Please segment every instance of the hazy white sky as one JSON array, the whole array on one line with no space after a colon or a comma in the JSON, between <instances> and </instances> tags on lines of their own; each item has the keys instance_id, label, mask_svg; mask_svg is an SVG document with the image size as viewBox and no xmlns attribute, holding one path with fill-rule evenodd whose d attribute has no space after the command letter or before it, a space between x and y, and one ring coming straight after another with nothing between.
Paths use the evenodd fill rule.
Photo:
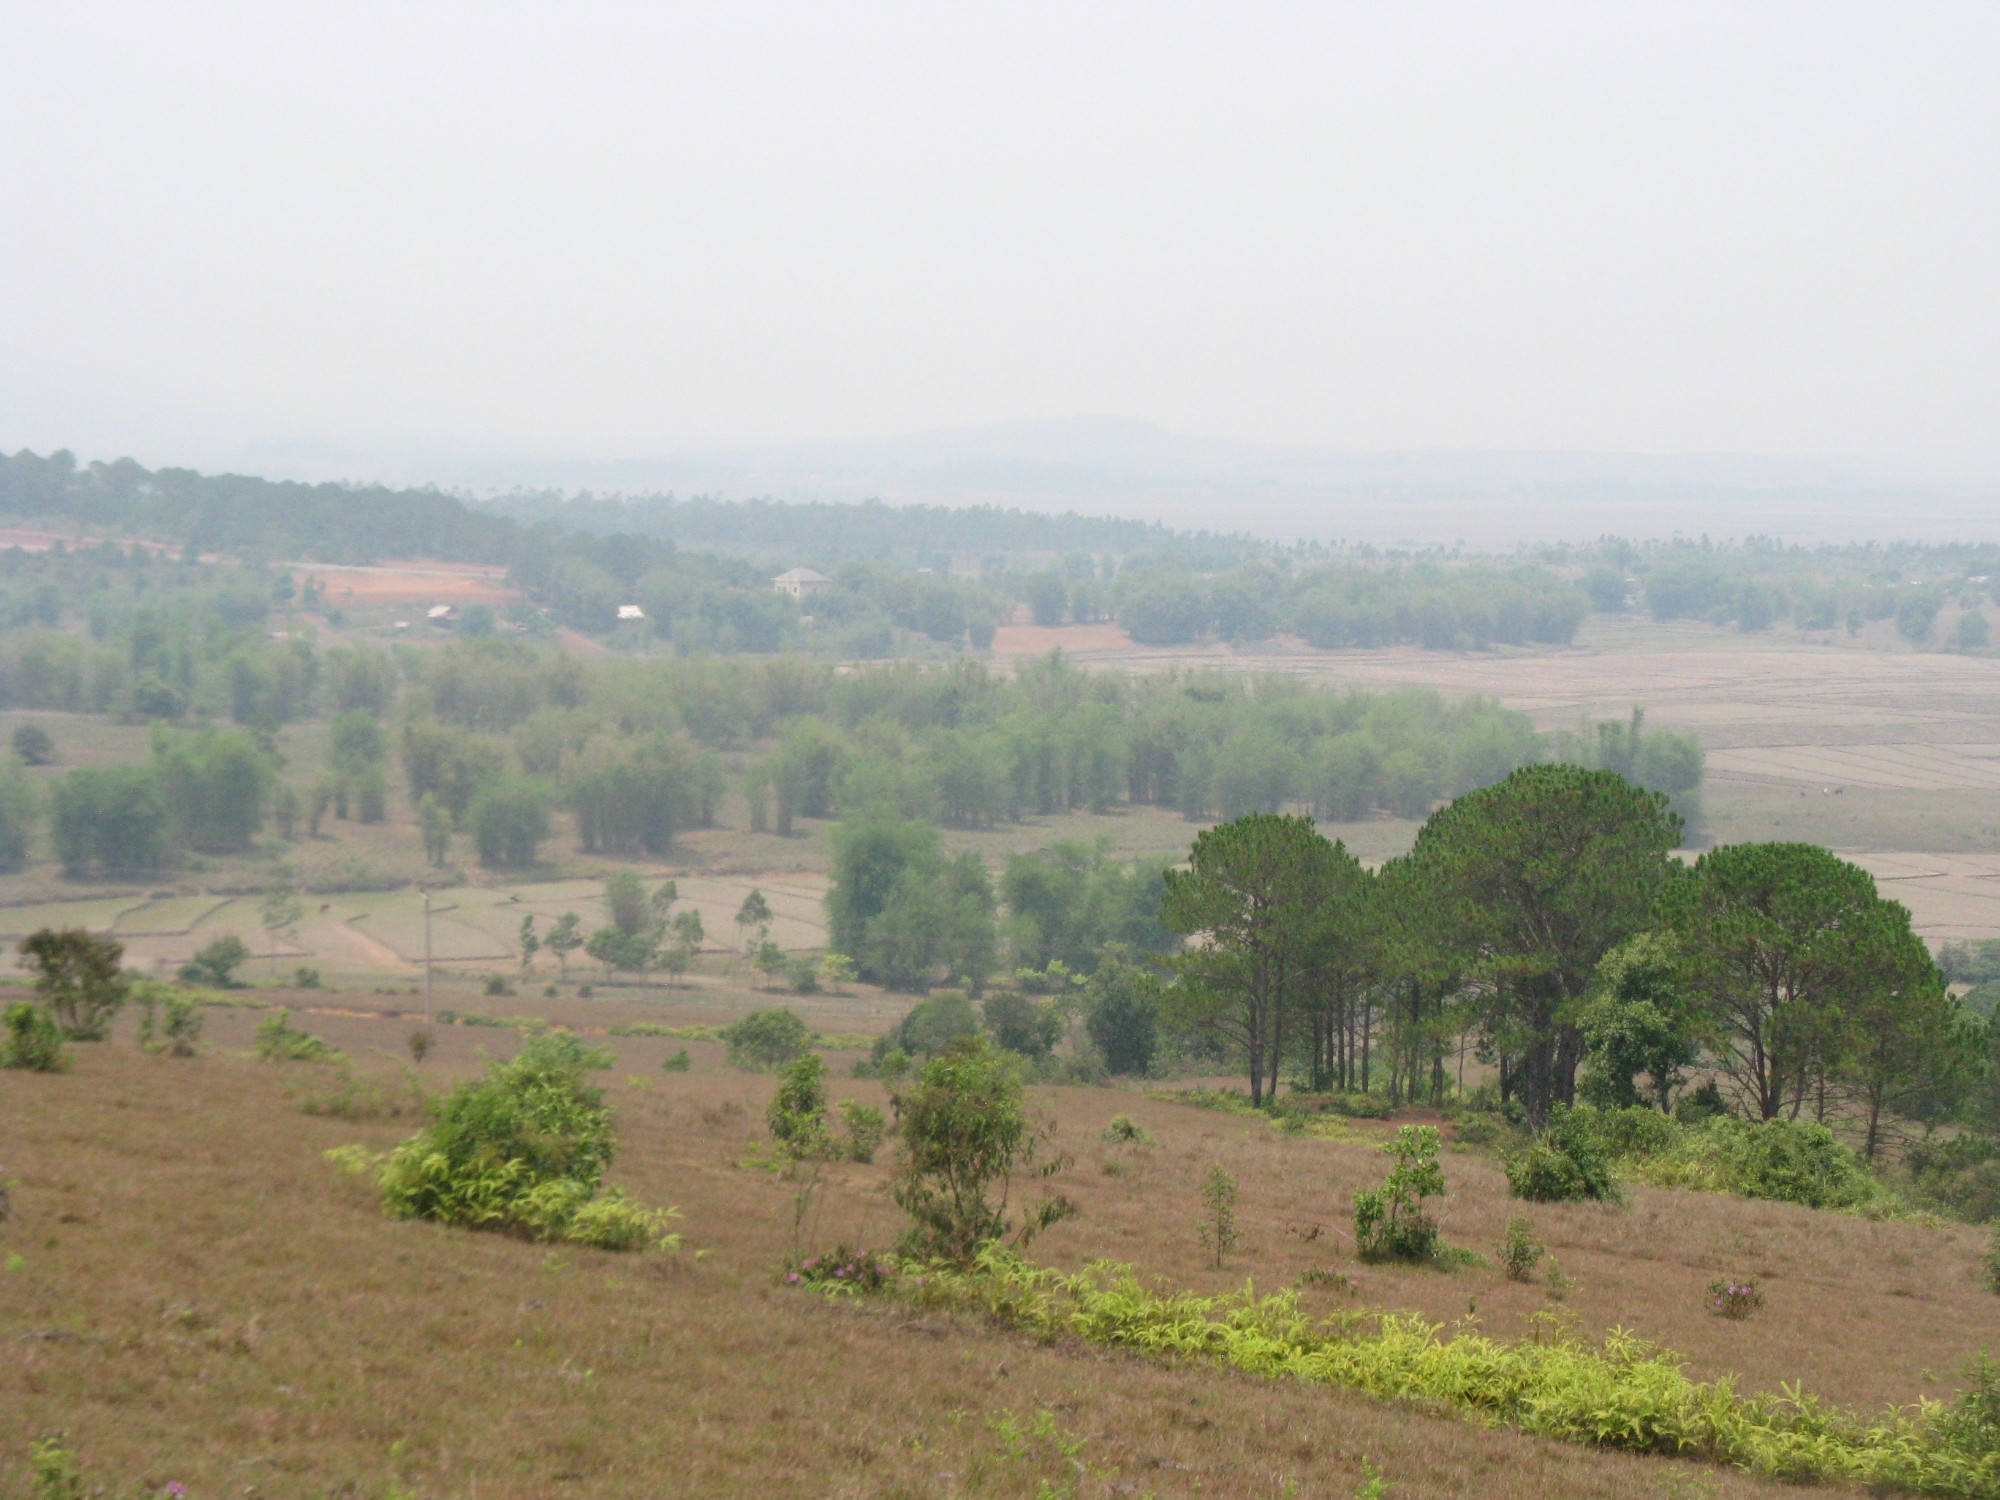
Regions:
<instances>
[{"instance_id":1,"label":"hazy white sky","mask_svg":"<svg viewBox=\"0 0 2000 1500\"><path fill-rule=\"evenodd\" d=\"M1462 447L1849 452L2000 462L2000 4L1553 3L814 5L144 3L0 3L0 443L184 461L249 441L419 442L607 457L1079 413L1123 413L1193 432L1354 448Z\"/></svg>"}]
</instances>

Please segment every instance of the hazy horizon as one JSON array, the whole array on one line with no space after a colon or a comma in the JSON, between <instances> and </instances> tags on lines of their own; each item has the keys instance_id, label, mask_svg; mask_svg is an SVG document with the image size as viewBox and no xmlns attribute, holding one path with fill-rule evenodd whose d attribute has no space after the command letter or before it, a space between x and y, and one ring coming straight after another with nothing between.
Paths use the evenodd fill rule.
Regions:
<instances>
[{"instance_id":1,"label":"hazy horizon","mask_svg":"<svg viewBox=\"0 0 2000 1500\"><path fill-rule=\"evenodd\" d=\"M33 148L0 159L0 445L218 469L496 488L618 469L717 474L723 491L1036 500L1074 431L1113 433L1076 462L1053 507L1152 505L1173 524L1346 533L1314 508L1349 503L1349 471L1373 472L1371 504L1396 500L1394 458L1482 456L1473 484L1533 507L1520 459L1568 484L1569 458L1626 459L1685 498L1684 471L1820 472L1816 526L1960 525L1963 495L2000 479L2000 94L2000 10L1981 5L1514 5L918 8L369 5L327 12L220 5L0 4L0 128ZM1005 451L1012 427L1041 434L1018 488L900 456L967 432ZM1866 511L1881 482L1943 499ZM1163 435L1131 463L1118 424ZM1725 481L1722 519L1767 482ZM1654 529L1705 526L1698 504Z\"/></svg>"}]
</instances>

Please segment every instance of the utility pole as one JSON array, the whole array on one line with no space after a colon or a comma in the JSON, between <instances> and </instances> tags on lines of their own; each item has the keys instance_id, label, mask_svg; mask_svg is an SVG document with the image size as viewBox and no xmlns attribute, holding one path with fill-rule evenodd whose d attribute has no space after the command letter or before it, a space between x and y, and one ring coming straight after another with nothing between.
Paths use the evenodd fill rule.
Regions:
<instances>
[{"instance_id":1,"label":"utility pole","mask_svg":"<svg viewBox=\"0 0 2000 1500\"><path fill-rule=\"evenodd\" d=\"M426 887L422 892L424 913L424 981L425 1027L428 1033L433 1027L432 995L432 956L431 893Z\"/></svg>"}]
</instances>

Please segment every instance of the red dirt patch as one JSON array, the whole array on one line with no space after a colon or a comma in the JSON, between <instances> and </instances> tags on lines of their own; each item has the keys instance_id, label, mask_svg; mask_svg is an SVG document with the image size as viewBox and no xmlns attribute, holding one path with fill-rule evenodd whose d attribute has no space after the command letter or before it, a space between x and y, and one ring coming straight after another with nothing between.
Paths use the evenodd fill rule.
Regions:
<instances>
[{"instance_id":1,"label":"red dirt patch","mask_svg":"<svg viewBox=\"0 0 2000 1500\"><path fill-rule=\"evenodd\" d=\"M370 566L293 564L293 574L301 585L308 576L319 579L327 605L338 607L377 604L435 605L440 603L461 606L473 603L503 605L518 601L520 594L505 584L505 569L499 566L410 560Z\"/></svg>"}]
</instances>

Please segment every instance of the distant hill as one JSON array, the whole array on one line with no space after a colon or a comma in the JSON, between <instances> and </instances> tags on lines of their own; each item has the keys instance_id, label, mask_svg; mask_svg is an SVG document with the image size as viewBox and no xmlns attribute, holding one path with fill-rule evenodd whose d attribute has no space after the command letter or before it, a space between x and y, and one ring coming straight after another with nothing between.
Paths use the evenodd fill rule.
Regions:
<instances>
[{"instance_id":1,"label":"distant hill","mask_svg":"<svg viewBox=\"0 0 2000 1500\"><path fill-rule=\"evenodd\" d=\"M504 460L440 454L423 471L438 481L490 494L512 490L770 499L797 503L866 501L1142 519L1187 531L1245 532L1265 538L1490 548L1601 536L1776 535L1795 542L1968 538L1990 535L2000 484L1949 481L1921 472L1852 460L1737 454L1654 454L1505 451L1354 452L1188 436L1130 418L1082 417L998 423L883 439L734 449L625 460ZM355 463L355 454L272 454L290 472L326 474L328 464ZM405 455L397 464L405 474L425 462Z\"/></svg>"}]
</instances>

